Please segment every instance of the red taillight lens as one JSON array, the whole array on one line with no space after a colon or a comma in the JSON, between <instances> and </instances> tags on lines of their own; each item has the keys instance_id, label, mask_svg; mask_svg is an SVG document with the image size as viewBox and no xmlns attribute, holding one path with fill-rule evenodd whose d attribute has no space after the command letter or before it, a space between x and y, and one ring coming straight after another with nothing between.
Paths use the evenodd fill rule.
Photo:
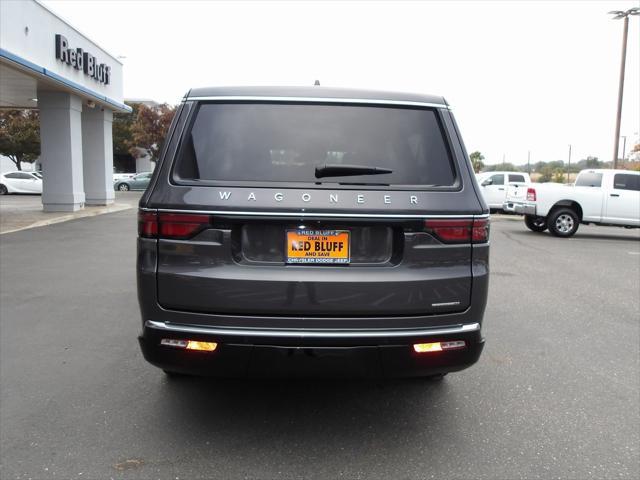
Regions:
<instances>
[{"instance_id":1,"label":"red taillight lens","mask_svg":"<svg viewBox=\"0 0 640 480\"><path fill-rule=\"evenodd\" d=\"M488 217L483 219L474 219L472 233L472 243L484 243L488 242L489 236L490 223Z\"/></svg>"},{"instance_id":2,"label":"red taillight lens","mask_svg":"<svg viewBox=\"0 0 640 480\"><path fill-rule=\"evenodd\" d=\"M436 220L425 220L425 226L428 232L436 236L437 238L446 243L468 243L471 239L471 230L473 219L467 219L459 220L457 219L440 219Z\"/></svg>"},{"instance_id":3,"label":"red taillight lens","mask_svg":"<svg viewBox=\"0 0 640 480\"><path fill-rule=\"evenodd\" d=\"M533 188L528 188L526 197L527 201L536 201L536 190Z\"/></svg>"},{"instance_id":4,"label":"red taillight lens","mask_svg":"<svg viewBox=\"0 0 640 480\"><path fill-rule=\"evenodd\" d=\"M426 231L435 236L444 243L483 243L488 241L489 229L489 219L448 219L426 220L425 223Z\"/></svg>"},{"instance_id":5,"label":"red taillight lens","mask_svg":"<svg viewBox=\"0 0 640 480\"><path fill-rule=\"evenodd\" d=\"M193 236L200 231L210 225L210 216L206 215L192 214L163 214L159 214L159 233L161 238L185 239Z\"/></svg>"},{"instance_id":6,"label":"red taillight lens","mask_svg":"<svg viewBox=\"0 0 640 480\"><path fill-rule=\"evenodd\" d=\"M163 213L159 214L152 212L139 212L138 217L138 230L139 236L147 238L188 239L209 226L211 218L209 215L191 214L179 214Z\"/></svg>"},{"instance_id":7,"label":"red taillight lens","mask_svg":"<svg viewBox=\"0 0 640 480\"><path fill-rule=\"evenodd\" d=\"M151 238L156 238L158 233L157 213L153 212L138 212L138 234L140 237Z\"/></svg>"}]
</instances>

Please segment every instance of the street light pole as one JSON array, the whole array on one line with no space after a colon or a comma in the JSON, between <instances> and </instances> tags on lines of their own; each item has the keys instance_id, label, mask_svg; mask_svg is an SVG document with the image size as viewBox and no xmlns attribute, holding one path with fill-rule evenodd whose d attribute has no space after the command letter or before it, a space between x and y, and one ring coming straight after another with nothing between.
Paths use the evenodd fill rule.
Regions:
<instances>
[{"instance_id":1,"label":"street light pole","mask_svg":"<svg viewBox=\"0 0 640 480\"><path fill-rule=\"evenodd\" d=\"M622 106L624 83L626 58L626 54L628 31L628 27L629 15L640 15L640 7L635 7L625 11L613 11L609 13L614 15L613 19L624 19L622 50L620 69L619 88L618 94L617 111L615 133L613 164L613 169L617 168L619 142L620 134L620 129Z\"/></svg>"}]
</instances>

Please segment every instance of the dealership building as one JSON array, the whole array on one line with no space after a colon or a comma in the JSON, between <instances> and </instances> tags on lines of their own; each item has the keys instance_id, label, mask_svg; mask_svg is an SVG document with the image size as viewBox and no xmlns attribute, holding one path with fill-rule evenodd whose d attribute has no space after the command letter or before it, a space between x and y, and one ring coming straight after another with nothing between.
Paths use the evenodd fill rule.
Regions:
<instances>
[{"instance_id":1,"label":"dealership building","mask_svg":"<svg viewBox=\"0 0 640 480\"><path fill-rule=\"evenodd\" d=\"M123 70L121 62L39 2L32 0L19 1L0 1L0 108L37 108L40 114L41 162L44 180L42 200L44 211L75 211L87 205L107 205L114 201L112 124L114 112L130 112L131 108L123 102Z\"/></svg>"}]
</instances>

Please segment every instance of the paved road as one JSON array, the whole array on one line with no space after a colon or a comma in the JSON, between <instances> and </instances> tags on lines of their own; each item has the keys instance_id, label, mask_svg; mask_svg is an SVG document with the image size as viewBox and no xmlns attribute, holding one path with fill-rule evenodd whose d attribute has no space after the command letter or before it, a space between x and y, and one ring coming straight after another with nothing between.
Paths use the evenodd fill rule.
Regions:
<instances>
[{"instance_id":1,"label":"paved road","mask_svg":"<svg viewBox=\"0 0 640 480\"><path fill-rule=\"evenodd\" d=\"M496 220L492 233L492 284L485 328L487 346L479 364L464 372L450 375L441 385L415 381L216 381L201 379L168 382L161 372L143 362L135 339L139 328L134 279L134 210L3 235L0 241L0 437L2 478L498 478L639 478L640 240L637 231L583 226L575 239L562 240L526 231L520 221Z\"/></svg>"}]
</instances>

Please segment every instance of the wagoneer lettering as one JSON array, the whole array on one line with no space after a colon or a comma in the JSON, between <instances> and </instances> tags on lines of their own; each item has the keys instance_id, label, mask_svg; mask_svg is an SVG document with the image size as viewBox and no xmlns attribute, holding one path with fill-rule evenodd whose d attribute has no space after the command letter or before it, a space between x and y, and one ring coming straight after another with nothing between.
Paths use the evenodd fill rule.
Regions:
<instances>
[{"instance_id":1,"label":"wagoneer lettering","mask_svg":"<svg viewBox=\"0 0 640 480\"><path fill-rule=\"evenodd\" d=\"M152 182L140 201L137 277L142 321L140 343L145 359L169 373L223 376L313 374L351 376L418 376L432 378L469 367L478 360L484 344L481 329L488 289L489 217L450 109L442 97L326 88L239 87L194 89L186 95L175 118ZM192 341L215 345L215 349L193 351L182 347Z\"/></svg>"}]
</instances>

